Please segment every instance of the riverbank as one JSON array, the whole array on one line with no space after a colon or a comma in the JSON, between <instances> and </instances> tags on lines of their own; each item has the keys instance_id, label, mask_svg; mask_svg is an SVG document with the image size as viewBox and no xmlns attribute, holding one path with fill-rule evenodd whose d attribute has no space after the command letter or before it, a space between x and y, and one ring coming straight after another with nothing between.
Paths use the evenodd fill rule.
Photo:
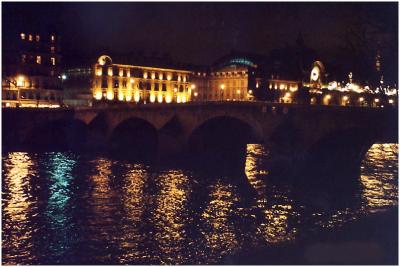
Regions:
<instances>
[{"instance_id":1,"label":"riverbank","mask_svg":"<svg viewBox=\"0 0 400 267\"><path fill-rule=\"evenodd\" d=\"M311 235L298 240L294 243L270 246L257 249L252 249L224 259L222 264L269 265L292 265L296 264L317 265L328 264L333 265L349 264L366 265L372 264L381 265L398 265L398 207L393 209L364 216L355 221L346 224L339 228L331 229L325 229L320 232Z\"/></svg>"}]
</instances>

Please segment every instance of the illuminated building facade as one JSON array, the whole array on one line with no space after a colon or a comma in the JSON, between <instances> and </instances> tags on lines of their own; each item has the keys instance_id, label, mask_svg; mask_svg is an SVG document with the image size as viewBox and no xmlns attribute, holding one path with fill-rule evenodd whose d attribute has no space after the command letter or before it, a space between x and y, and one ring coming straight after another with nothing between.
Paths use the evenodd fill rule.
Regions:
<instances>
[{"instance_id":1,"label":"illuminated building facade","mask_svg":"<svg viewBox=\"0 0 400 267\"><path fill-rule=\"evenodd\" d=\"M317 105L363 106L378 107L393 106L397 105L397 90L388 86L381 86L375 89L355 83L352 71L348 74L347 81L338 82L330 78L322 61L315 60L309 63L311 56L307 60L301 58L295 62L290 61L290 53L288 59L278 61L274 58L240 53L231 53L217 61L210 67L177 69L134 65L114 64L109 56L101 56L92 69L92 98L96 101L105 101L143 103L184 103L192 101L265 101L279 103ZM297 62L306 62L301 64Z\"/></svg>"},{"instance_id":2,"label":"illuminated building facade","mask_svg":"<svg viewBox=\"0 0 400 267\"><path fill-rule=\"evenodd\" d=\"M12 50L8 50L3 53L2 76L2 107L60 107L62 104L63 93L60 73L60 64L61 60L59 42L59 37L54 33L44 34L29 32L21 32L15 41Z\"/></svg>"},{"instance_id":3,"label":"illuminated building facade","mask_svg":"<svg viewBox=\"0 0 400 267\"><path fill-rule=\"evenodd\" d=\"M142 103L169 103L173 102L178 103L185 103L191 100L193 86L190 82L191 71L174 69L119 64L113 63L111 57L103 55L99 58L93 69L92 93L95 100L120 101Z\"/></svg>"}]
</instances>

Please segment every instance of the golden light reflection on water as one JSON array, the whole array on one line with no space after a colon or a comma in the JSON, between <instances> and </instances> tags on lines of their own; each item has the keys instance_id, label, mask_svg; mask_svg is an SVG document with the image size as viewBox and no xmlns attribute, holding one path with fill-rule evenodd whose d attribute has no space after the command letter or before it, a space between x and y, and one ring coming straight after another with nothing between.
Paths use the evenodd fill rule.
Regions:
<instances>
[{"instance_id":1,"label":"golden light reflection on water","mask_svg":"<svg viewBox=\"0 0 400 267\"><path fill-rule=\"evenodd\" d=\"M3 181L2 204L3 208L2 213L2 256L11 259L6 263L11 265L20 264L28 264L33 262L37 256L31 253L33 246L32 239L34 228L31 222L31 217L36 215L36 209L34 209L36 199L32 197L31 190L31 179L35 177L36 173L34 168L35 164L27 153L19 152L10 153L3 161ZM12 258L18 258L15 260Z\"/></svg>"},{"instance_id":2,"label":"golden light reflection on water","mask_svg":"<svg viewBox=\"0 0 400 267\"><path fill-rule=\"evenodd\" d=\"M88 231L91 239L107 244L107 246L112 247L118 246L118 236L119 230L117 221L119 213L119 207L115 204L120 196L111 188L112 170L111 171L112 164L111 160L104 158L99 158L91 162L94 166L94 174L90 176L91 188L88 199L91 210L88 216ZM100 250L96 257L101 262L108 262L113 260L119 255L113 255L108 251Z\"/></svg>"},{"instance_id":3,"label":"golden light reflection on water","mask_svg":"<svg viewBox=\"0 0 400 267\"><path fill-rule=\"evenodd\" d=\"M155 230L154 236L157 246L160 251L158 257L161 264L183 264L188 260L187 247L191 244L187 244L187 237L185 229L187 223L188 217L186 206L188 200L188 196L190 192L188 177L180 171L171 170L171 171L162 172L157 178L157 186L160 190L155 200L155 208L152 220L154 224Z\"/></svg>"},{"instance_id":4,"label":"golden light reflection on water","mask_svg":"<svg viewBox=\"0 0 400 267\"><path fill-rule=\"evenodd\" d=\"M269 172L262 163L262 159L266 157L268 154L267 150L261 145L257 144L249 144L247 147L247 154L245 168L245 173L249 181L257 191L259 196L257 200L257 207L261 209L264 217L258 228L259 233L267 243L276 243L284 241L289 241L295 238L297 231L298 230L294 227L289 228L288 218L296 215L292 208L291 201L288 196L289 192L286 190L281 190L272 185L267 185L265 181ZM273 204L269 202L268 197L271 197L271 192L276 198Z\"/></svg>"},{"instance_id":5,"label":"golden light reflection on water","mask_svg":"<svg viewBox=\"0 0 400 267\"><path fill-rule=\"evenodd\" d=\"M338 208L329 206L325 210L313 205L314 198L307 202L300 196L295 194L287 181L280 183L270 179L267 165L268 151L260 145L248 145L245 171L248 180L257 191L251 195L256 201L247 202L240 183L234 182L234 177L204 177L200 174L174 169L158 171L150 167L101 157L87 161L62 153L53 153L41 155L24 153L8 153L3 159L3 264L30 264L53 257L54 262L67 262L66 255L55 253L68 247L70 255L75 255L76 262L96 264L104 263L121 264L198 264L227 263L232 255L245 249L257 248L261 244L275 244L295 240L305 231L329 227L334 228L355 218L361 214L370 213L398 205L397 192L397 145L373 145L362 164L360 183L361 190L349 196L353 199ZM75 225L76 244L64 246L66 240L71 240L70 225Z\"/></svg>"},{"instance_id":6,"label":"golden light reflection on water","mask_svg":"<svg viewBox=\"0 0 400 267\"><path fill-rule=\"evenodd\" d=\"M398 189L397 185L398 173L398 166L396 163L398 159L398 144L374 144L368 151L365 159L362 163L361 170L361 175L360 179L363 187L362 192L362 196L365 202L364 207L368 212L375 212L388 206L398 206Z\"/></svg>"},{"instance_id":7,"label":"golden light reflection on water","mask_svg":"<svg viewBox=\"0 0 400 267\"><path fill-rule=\"evenodd\" d=\"M398 205L398 144L373 144L366 154L364 159L361 164L360 184L361 186L361 207L348 207L344 209L336 210L326 219L321 219L316 223L325 228L332 228L340 226L350 221L356 220L359 216L384 210L384 209ZM314 214L318 217L323 217L323 214Z\"/></svg>"},{"instance_id":8,"label":"golden light reflection on water","mask_svg":"<svg viewBox=\"0 0 400 267\"><path fill-rule=\"evenodd\" d=\"M234 204L240 201L238 197L234 192L234 189L232 185L222 183L218 181L215 185L211 187L210 200L202 215L205 225L204 229L202 231L204 237L207 245L210 250L210 255L207 256L214 260L222 257L229 253L231 253L238 249L240 244L237 236L236 235L235 226L231 218L234 212Z\"/></svg>"},{"instance_id":9,"label":"golden light reflection on water","mask_svg":"<svg viewBox=\"0 0 400 267\"><path fill-rule=\"evenodd\" d=\"M146 257L143 252L140 246L144 242L145 236L140 231L142 223L142 216L148 201L146 200L144 192L148 176L146 168L142 165L134 164L127 164L125 167L127 172L121 177L124 182L121 195L124 214L124 222L122 226L121 233L120 247L121 253L119 256L119 264L128 264L138 259L142 259Z\"/></svg>"}]
</instances>

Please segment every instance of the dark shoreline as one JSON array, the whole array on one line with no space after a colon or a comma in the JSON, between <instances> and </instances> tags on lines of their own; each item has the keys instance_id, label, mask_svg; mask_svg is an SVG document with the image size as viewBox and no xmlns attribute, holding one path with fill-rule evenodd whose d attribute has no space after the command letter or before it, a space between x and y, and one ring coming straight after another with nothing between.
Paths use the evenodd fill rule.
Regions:
<instances>
[{"instance_id":1,"label":"dark shoreline","mask_svg":"<svg viewBox=\"0 0 400 267\"><path fill-rule=\"evenodd\" d=\"M398 207L390 208L373 214L366 215L354 221L349 222L338 228L332 229L325 229L291 243L267 246L263 248L256 248L224 258L220 264L255 265L351 265L398 265Z\"/></svg>"}]
</instances>

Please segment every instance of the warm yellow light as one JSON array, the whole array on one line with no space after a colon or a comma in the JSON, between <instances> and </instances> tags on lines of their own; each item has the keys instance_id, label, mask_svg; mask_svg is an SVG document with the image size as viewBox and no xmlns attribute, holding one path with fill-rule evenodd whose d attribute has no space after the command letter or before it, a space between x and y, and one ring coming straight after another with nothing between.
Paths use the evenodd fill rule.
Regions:
<instances>
[{"instance_id":1,"label":"warm yellow light","mask_svg":"<svg viewBox=\"0 0 400 267\"><path fill-rule=\"evenodd\" d=\"M286 88L286 85L284 84L280 84L280 90L282 90Z\"/></svg>"},{"instance_id":2,"label":"warm yellow light","mask_svg":"<svg viewBox=\"0 0 400 267\"><path fill-rule=\"evenodd\" d=\"M191 86L191 90L192 88L194 90L196 86L194 85L196 84L192 84Z\"/></svg>"},{"instance_id":3,"label":"warm yellow light","mask_svg":"<svg viewBox=\"0 0 400 267\"><path fill-rule=\"evenodd\" d=\"M155 79L155 73L152 73L151 78L151 79Z\"/></svg>"},{"instance_id":4,"label":"warm yellow light","mask_svg":"<svg viewBox=\"0 0 400 267\"><path fill-rule=\"evenodd\" d=\"M186 82L186 76L183 76L183 82Z\"/></svg>"},{"instance_id":5,"label":"warm yellow light","mask_svg":"<svg viewBox=\"0 0 400 267\"><path fill-rule=\"evenodd\" d=\"M181 103L181 96L179 95L177 95L177 103Z\"/></svg>"},{"instance_id":6,"label":"warm yellow light","mask_svg":"<svg viewBox=\"0 0 400 267\"><path fill-rule=\"evenodd\" d=\"M329 94L324 97L327 99L331 99L331 94L330 96Z\"/></svg>"},{"instance_id":7,"label":"warm yellow light","mask_svg":"<svg viewBox=\"0 0 400 267\"><path fill-rule=\"evenodd\" d=\"M99 68L96 73L97 76L101 76L102 74L102 70L103 69Z\"/></svg>"},{"instance_id":8,"label":"warm yellow light","mask_svg":"<svg viewBox=\"0 0 400 267\"><path fill-rule=\"evenodd\" d=\"M147 72L144 72L143 74L143 78L146 79L147 79L148 75Z\"/></svg>"},{"instance_id":9,"label":"warm yellow light","mask_svg":"<svg viewBox=\"0 0 400 267\"><path fill-rule=\"evenodd\" d=\"M118 95L118 97L119 101L123 101L124 99L124 95L121 91Z\"/></svg>"},{"instance_id":10,"label":"warm yellow light","mask_svg":"<svg viewBox=\"0 0 400 267\"><path fill-rule=\"evenodd\" d=\"M139 102L140 98L140 94L139 91L135 91L134 96L134 100L135 102Z\"/></svg>"},{"instance_id":11,"label":"warm yellow light","mask_svg":"<svg viewBox=\"0 0 400 267\"><path fill-rule=\"evenodd\" d=\"M290 98L291 96L292 95L288 92L285 94L285 98Z\"/></svg>"},{"instance_id":12,"label":"warm yellow light","mask_svg":"<svg viewBox=\"0 0 400 267\"><path fill-rule=\"evenodd\" d=\"M224 90L225 86L224 84L221 84L220 88L223 90Z\"/></svg>"},{"instance_id":13,"label":"warm yellow light","mask_svg":"<svg viewBox=\"0 0 400 267\"><path fill-rule=\"evenodd\" d=\"M359 99L360 102L363 102L364 100L363 96L362 98L361 96Z\"/></svg>"},{"instance_id":14,"label":"warm yellow light","mask_svg":"<svg viewBox=\"0 0 400 267\"><path fill-rule=\"evenodd\" d=\"M242 91L238 89L236 92L238 93L236 94L240 94L241 92Z\"/></svg>"},{"instance_id":15,"label":"warm yellow light","mask_svg":"<svg viewBox=\"0 0 400 267\"><path fill-rule=\"evenodd\" d=\"M132 94L131 93L127 93L126 96L126 101L131 101L132 99Z\"/></svg>"},{"instance_id":16,"label":"warm yellow light","mask_svg":"<svg viewBox=\"0 0 400 267\"><path fill-rule=\"evenodd\" d=\"M6 105L6 107L9 107L10 105L11 104L7 102Z\"/></svg>"},{"instance_id":17,"label":"warm yellow light","mask_svg":"<svg viewBox=\"0 0 400 267\"><path fill-rule=\"evenodd\" d=\"M159 75L159 79L162 80L163 78L163 74L161 72Z\"/></svg>"},{"instance_id":18,"label":"warm yellow light","mask_svg":"<svg viewBox=\"0 0 400 267\"><path fill-rule=\"evenodd\" d=\"M187 100L186 95L182 95L181 100L182 103L186 103Z\"/></svg>"},{"instance_id":19,"label":"warm yellow light","mask_svg":"<svg viewBox=\"0 0 400 267\"><path fill-rule=\"evenodd\" d=\"M247 92L250 94L254 93L253 92L251 89Z\"/></svg>"},{"instance_id":20,"label":"warm yellow light","mask_svg":"<svg viewBox=\"0 0 400 267\"><path fill-rule=\"evenodd\" d=\"M175 86L174 91L175 92L177 92L177 88Z\"/></svg>"},{"instance_id":21,"label":"warm yellow light","mask_svg":"<svg viewBox=\"0 0 400 267\"><path fill-rule=\"evenodd\" d=\"M159 103L162 103L163 99L163 97L161 93L159 95L158 93L157 100Z\"/></svg>"},{"instance_id":22,"label":"warm yellow light","mask_svg":"<svg viewBox=\"0 0 400 267\"><path fill-rule=\"evenodd\" d=\"M171 75L168 75L167 78L168 81L172 80L171 79Z\"/></svg>"},{"instance_id":23,"label":"warm yellow light","mask_svg":"<svg viewBox=\"0 0 400 267\"><path fill-rule=\"evenodd\" d=\"M378 98L375 98L374 100L377 104L380 100Z\"/></svg>"},{"instance_id":24,"label":"warm yellow light","mask_svg":"<svg viewBox=\"0 0 400 267\"><path fill-rule=\"evenodd\" d=\"M113 100L114 98L114 92L112 90L108 90L110 91L107 91L107 99L109 100Z\"/></svg>"},{"instance_id":25,"label":"warm yellow light","mask_svg":"<svg viewBox=\"0 0 400 267\"><path fill-rule=\"evenodd\" d=\"M25 34L23 33L20 34L22 40L25 40Z\"/></svg>"},{"instance_id":26,"label":"warm yellow light","mask_svg":"<svg viewBox=\"0 0 400 267\"><path fill-rule=\"evenodd\" d=\"M292 85L294 86L290 86L290 91L293 92L297 91L298 90L298 86L296 85Z\"/></svg>"},{"instance_id":27,"label":"warm yellow light","mask_svg":"<svg viewBox=\"0 0 400 267\"><path fill-rule=\"evenodd\" d=\"M19 77L18 75L17 82L17 86L24 86L24 82L25 80L24 76L20 75Z\"/></svg>"},{"instance_id":28,"label":"warm yellow light","mask_svg":"<svg viewBox=\"0 0 400 267\"><path fill-rule=\"evenodd\" d=\"M346 101L350 98L348 96L344 96L343 99L345 101Z\"/></svg>"},{"instance_id":29,"label":"warm yellow light","mask_svg":"<svg viewBox=\"0 0 400 267\"><path fill-rule=\"evenodd\" d=\"M156 98L154 93L151 93L150 96L150 102L153 103L155 102L155 98Z\"/></svg>"},{"instance_id":30,"label":"warm yellow light","mask_svg":"<svg viewBox=\"0 0 400 267\"><path fill-rule=\"evenodd\" d=\"M36 62L37 64L41 64L41 56L36 56ZM54 64L53 63L53 65L54 65Z\"/></svg>"},{"instance_id":31,"label":"warm yellow light","mask_svg":"<svg viewBox=\"0 0 400 267\"><path fill-rule=\"evenodd\" d=\"M130 77L130 70L128 70L127 73L127 77Z\"/></svg>"},{"instance_id":32,"label":"warm yellow light","mask_svg":"<svg viewBox=\"0 0 400 267\"><path fill-rule=\"evenodd\" d=\"M197 97L198 95L198 93L196 92L194 92L194 96Z\"/></svg>"},{"instance_id":33,"label":"warm yellow light","mask_svg":"<svg viewBox=\"0 0 400 267\"><path fill-rule=\"evenodd\" d=\"M389 103L392 104L394 103L394 100L393 99L389 99Z\"/></svg>"},{"instance_id":34,"label":"warm yellow light","mask_svg":"<svg viewBox=\"0 0 400 267\"><path fill-rule=\"evenodd\" d=\"M257 81L256 86L256 88L259 88L259 85Z\"/></svg>"},{"instance_id":35,"label":"warm yellow light","mask_svg":"<svg viewBox=\"0 0 400 267\"><path fill-rule=\"evenodd\" d=\"M108 75L111 76L113 75L113 72L112 68L108 68Z\"/></svg>"},{"instance_id":36,"label":"warm yellow light","mask_svg":"<svg viewBox=\"0 0 400 267\"><path fill-rule=\"evenodd\" d=\"M130 83L134 84L132 83L134 83L134 79L132 78L130 78Z\"/></svg>"},{"instance_id":37,"label":"warm yellow light","mask_svg":"<svg viewBox=\"0 0 400 267\"><path fill-rule=\"evenodd\" d=\"M122 77L123 75L123 70L121 68L119 71L119 76Z\"/></svg>"},{"instance_id":38,"label":"warm yellow light","mask_svg":"<svg viewBox=\"0 0 400 267\"><path fill-rule=\"evenodd\" d=\"M165 98L166 103L171 103L172 99L171 95L169 94L167 94Z\"/></svg>"},{"instance_id":39,"label":"warm yellow light","mask_svg":"<svg viewBox=\"0 0 400 267\"><path fill-rule=\"evenodd\" d=\"M100 91L96 91L94 95L94 96L96 100L100 100L102 97L102 92Z\"/></svg>"},{"instance_id":40,"label":"warm yellow light","mask_svg":"<svg viewBox=\"0 0 400 267\"><path fill-rule=\"evenodd\" d=\"M178 76L178 80L180 83L181 79L181 76Z\"/></svg>"}]
</instances>

